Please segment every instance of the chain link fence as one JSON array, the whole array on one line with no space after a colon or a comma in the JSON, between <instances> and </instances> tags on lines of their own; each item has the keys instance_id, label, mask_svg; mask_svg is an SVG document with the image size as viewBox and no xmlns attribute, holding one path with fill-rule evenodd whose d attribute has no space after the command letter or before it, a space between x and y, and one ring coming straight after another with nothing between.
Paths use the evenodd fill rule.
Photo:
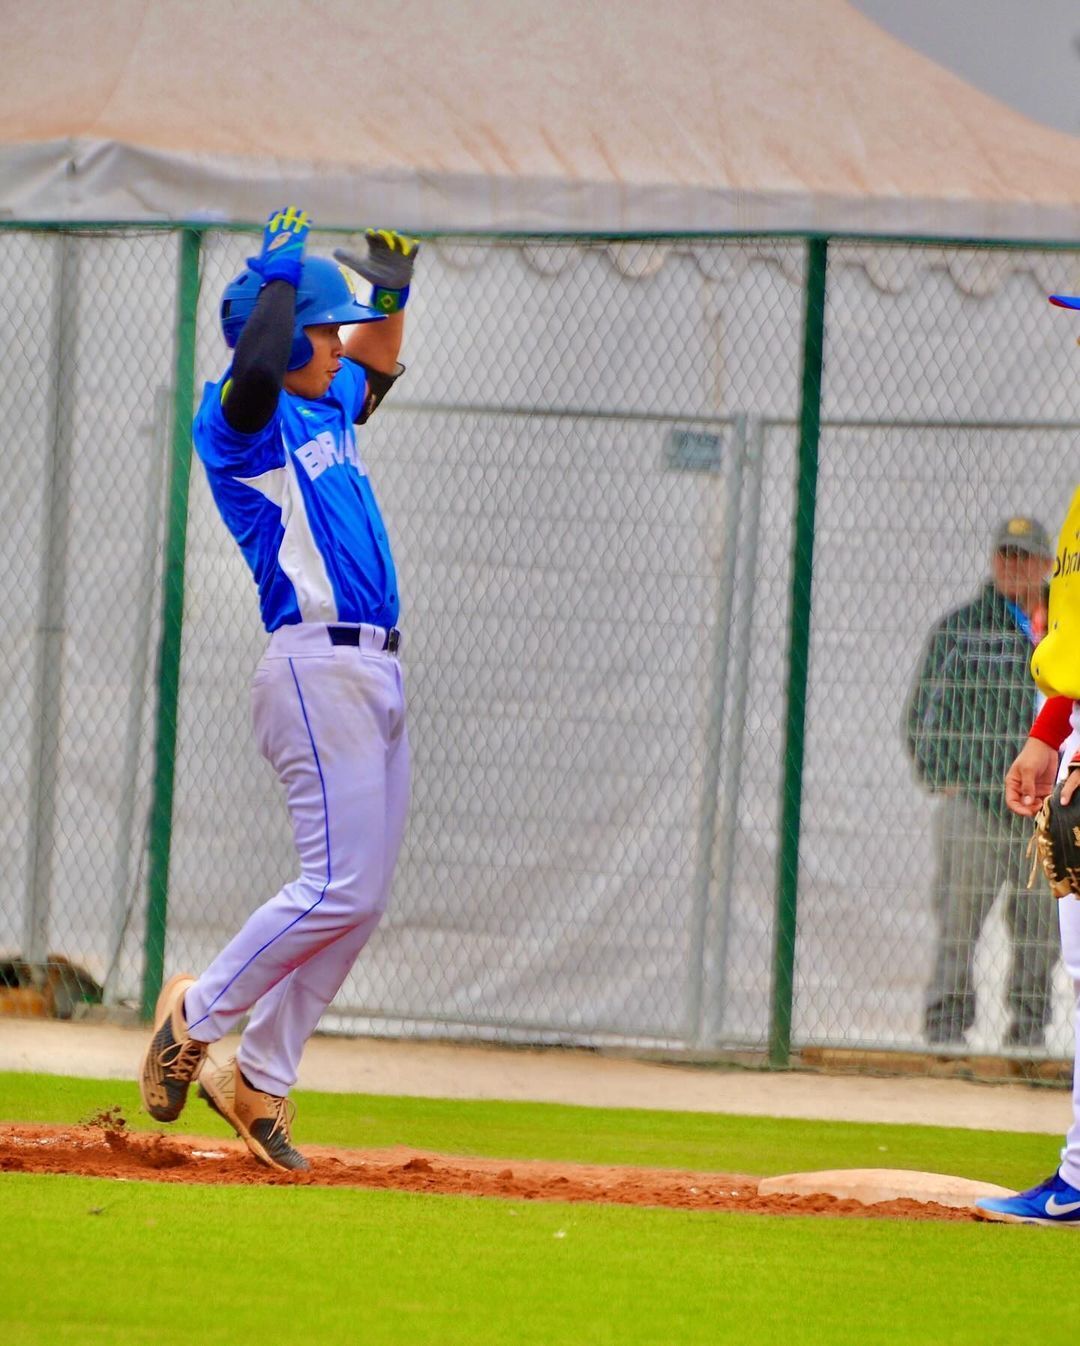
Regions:
<instances>
[{"instance_id":1,"label":"chain link fence","mask_svg":"<svg viewBox=\"0 0 1080 1346\"><path fill-rule=\"evenodd\" d=\"M904 711L930 627L986 584L996 523L1010 514L1036 515L1054 538L1073 488L1080 397L1068 320L1046 309L1045 293L1069 286L1080 256L1066 251L787 239L526 240L427 239L402 352L409 371L360 437L398 560L415 795L392 907L325 1021L331 1030L766 1054L823 1049L926 1050L924 1012L939 939L934 907L935 821L949 797L916 781L905 740ZM1 306L12 339L0 403L12 428L0 545L4 607L0 1009L68 1015L101 998L110 1012L151 1003L161 971L203 967L255 906L294 874L285 804L249 733L248 680L264 644L254 588L194 462L186 485L185 393L223 370L217 299L257 240L225 230L10 231L0 233ZM1011 940L1006 890L987 913L975 949L964 1038L943 1050L1009 1053ZM1051 1059L1071 1053L1070 990L1056 961L1049 975L1046 1036L1024 1046Z\"/></svg>"}]
</instances>

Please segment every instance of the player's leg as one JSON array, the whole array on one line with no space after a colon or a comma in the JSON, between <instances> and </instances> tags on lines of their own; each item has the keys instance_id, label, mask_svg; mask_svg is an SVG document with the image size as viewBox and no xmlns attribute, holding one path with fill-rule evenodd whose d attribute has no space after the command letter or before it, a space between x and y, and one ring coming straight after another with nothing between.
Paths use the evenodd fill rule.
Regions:
<instances>
[{"instance_id":1,"label":"player's leg","mask_svg":"<svg viewBox=\"0 0 1080 1346\"><path fill-rule=\"evenodd\" d=\"M1060 927L1062 954L1073 992L1074 1063L1073 1086L1073 1122L1068 1132L1060 1172L1073 1187L1080 1188L1080 899L1065 897L1056 903Z\"/></svg>"},{"instance_id":2,"label":"player's leg","mask_svg":"<svg viewBox=\"0 0 1080 1346\"><path fill-rule=\"evenodd\" d=\"M409 745L404 729L387 754L383 815L374 831L382 849L379 894L371 916L322 949L283 980L256 1004L236 1056L245 1077L257 1088L275 1095L286 1094L295 1082L303 1049L326 1009L337 994L378 923L387 903L406 824L410 786Z\"/></svg>"},{"instance_id":3,"label":"player's leg","mask_svg":"<svg viewBox=\"0 0 1080 1346\"><path fill-rule=\"evenodd\" d=\"M237 1057L218 1062L210 1058L200 1074L198 1090L200 1097L233 1127L255 1157L268 1166L288 1170L308 1169L308 1162L292 1143L292 1106L288 1095L304 1045L328 1004L319 983L332 967L345 965L338 986L377 924L381 913L374 913L368 920L352 928L276 984L254 1007L251 1020L243 1035Z\"/></svg>"},{"instance_id":4,"label":"player's leg","mask_svg":"<svg viewBox=\"0 0 1080 1346\"><path fill-rule=\"evenodd\" d=\"M1064 961L1074 989L1074 1031L1076 1048L1073 1082L1073 1122L1068 1132L1060 1166L1045 1182L1014 1197L980 1199L976 1204L976 1211L981 1218L1000 1222L1048 1225L1067 1225L1080 1228L1080 901L1067 896L1057 904Z\"/></svg>"},{"instance_id":5,"label":"player's leg","mask_svg":"<svg viewBox=\"0 0 1080 1346\"><path fill-rule=\"evenodd\" d=\"M266 658L255 676L253 699L258 742L285 786L301 874L255 912L185 996L191 1035L212 1043L222 1036L272 987L341 936L378 918L385 903L383 821L385 816L386 755L403 728L403 706L397 662L392 658L363 653L352 647L331 648L331 654L300 658Z\"/></svg>"},{"instance_id":6,"label":"player's leg","mask_svg":"<svg viewBox=\"0 0 1080 1346\"><path fill-rule=\"evenodd\" d=\"M281 1169L304 1169L308 1163L291 1143L291 1106L286 1096L295 1079L304 1045L377 925L386 906L405 827L409 795L409 759L400 666L386 659L376 678L369 673L354 686L362 703L383 706L385 731L376 752L366 753L362 771L336 750L325 752L322 773L335 825L327 829L333 840L328 870L341 876L341 885L357 897L359 918L276 982L256 1003L236 1060L203 1069L199 1093L235 1128L258 1160ZM337 720L336 727L346 743L356 744L359 724L351 724L347 716ZM368 768L372 761L383 775L377 784Z\"/></svg>"},{"instance_id":7,"label":"player's leg","mask_svg":"<svg viewBox=\"0 0 1080 1346\"><path fill-rule=\"evenodd\" d=\"M1062 955L1074 992L1074 1036L1076 1048L1073 1071L1073 1123L1068 1132L1060 1166L1048 1179L1034 1187L1013 1197L983 1198L975 1203L976 1214L984 1219L999 1222L1080 1227L1080 901L1066 897L1057 903ZM1074 733L1062 748L1060 779L1080 741L1080 736Z\"/></svg>"},{"instance_id":8,"label":"player's leg","mask_svg":"<svg viewBox=\"0 0 1080 1346\"><path fill-rule=\"evenodd\" d=\"M924 1026L928 1041L933 1044L959 1044L975 1019L974 960L978 937L1004 876L1002 857L990 838L988 816L961 794L942 798L934 825L935 872L932 887L932 903L938 929L934 962L927 990Z\"/></svg>"},{"instance_id":9,"label":"player's leg","mask_svg":"<svg viewBox=\"0 0 1080 1346\"><path fill-rule=\"evenodd\" d=\"M379 872L379 848L369 827L360 834L371 853L356 845L347 822L368 807L375 818L382 814L385 740L400 697L397 660L369 655L361 662L355 646L339 652L326 635L313 654L291 657L291 642L312 637L309 630L276 639L255 674L252 699L257 740L285 786L300 863L300 876L258 910L198 981L186 973L167 982L157 1002L153 1037L140 1067L140 1087L145 1108L158 1120L174 1121L184 1106L189 1086L202 1067L206 1045L224 1035L263 993L317 950L369 918L379 898L379 883L364 877ZM285 646L286 654L273 654L275 643Z\"/></svg>"}]
</instances>

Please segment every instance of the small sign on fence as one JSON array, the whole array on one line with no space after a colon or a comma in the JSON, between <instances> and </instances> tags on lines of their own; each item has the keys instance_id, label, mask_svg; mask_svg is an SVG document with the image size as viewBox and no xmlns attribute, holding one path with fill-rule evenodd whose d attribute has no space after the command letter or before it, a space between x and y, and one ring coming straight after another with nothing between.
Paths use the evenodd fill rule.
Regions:
<instances>
[{"instance_id":1,"label":"small sign on fence","mask_svg":"<svg viewBox=\"0 0 1080 1346\"><path fill-rule=\"evenodd\" d=\"M680 428L672 428L667 432L664 442L664 465L669 469L699 471L719 471L722 465L723 449L723 434Z\"/></svg>"}]
</instances>

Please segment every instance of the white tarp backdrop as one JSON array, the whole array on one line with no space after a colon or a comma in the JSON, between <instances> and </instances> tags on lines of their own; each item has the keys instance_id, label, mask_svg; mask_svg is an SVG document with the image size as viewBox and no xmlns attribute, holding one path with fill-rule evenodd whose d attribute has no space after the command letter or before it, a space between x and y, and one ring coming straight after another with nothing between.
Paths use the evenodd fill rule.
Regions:
<instances>
[{"instance_id":1,"label":"white tarp backdrop","mask_svg":"<svg viewBox=\"0 0 1080 1346\"><path fill-rule=\"evenodd\" d=\"M1015 114L896 40L841 0L599 0L400 0L391 8L338 0L312 6L292 0L44 0L36 6L8 6L0 70L0 219L125 220L204 219L257 222L284 200L299 200L323 226L355 227L375 219L418 231L584 232L805 230L1048 239L1077 235L1080 141Z\"/></svg>"}]
</instances>

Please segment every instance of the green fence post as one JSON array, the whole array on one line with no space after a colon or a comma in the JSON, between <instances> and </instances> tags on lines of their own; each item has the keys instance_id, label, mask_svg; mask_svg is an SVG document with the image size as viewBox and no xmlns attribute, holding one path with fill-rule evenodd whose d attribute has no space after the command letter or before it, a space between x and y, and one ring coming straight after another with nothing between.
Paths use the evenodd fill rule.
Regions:
<instances>
[{"instance_id":1,"label":"green fence post","mask_svg":"<svg viewBox=\"0 0 1080 1346\"><path fill-rule=\"evenodd\" d=\"M808 678L814 536L820 428L827 257L827 239L819 238L809 240L803 347L797 493L791 588L791 621L786 704L781 825L777 875L772 998L769 1037L770 1065L781 1068L789 1065L797 917L800 829L807 687Z\"/></svg>"},{"instance_id":2,"label":"green fence post","mask_svg":"<svg viewBox=\"0 0 1080 1346\"><path fill-rule=\"evenodd\" d=\"M162 620L158 659L158 692L155 735L141 1013L144 1019L151 1019L163 978L166 931L184 594L186 544L194 398L195 352L201 234L195 229L183 229L179 239L178 302L174 373L174 394L163 575Z\"/></svg>"}]
</instances>

